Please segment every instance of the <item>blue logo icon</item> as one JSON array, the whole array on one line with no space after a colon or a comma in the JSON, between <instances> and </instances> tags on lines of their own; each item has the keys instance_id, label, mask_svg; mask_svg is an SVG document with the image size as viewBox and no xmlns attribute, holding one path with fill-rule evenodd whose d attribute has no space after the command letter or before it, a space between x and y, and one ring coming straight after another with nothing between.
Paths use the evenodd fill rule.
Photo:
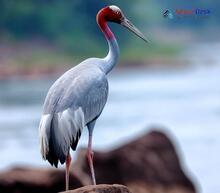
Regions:
<instances>
[{"instance_id":1,"label":"blue logo icon","mask_svg":"<svg viewBox=\"0 0 220 193\"><path fill-rule=\"evenodd\" d=\"M173 15L171 11L167 10L163 13L163 17L166 18L173 19Z\"/></svg>"}]
</instances>

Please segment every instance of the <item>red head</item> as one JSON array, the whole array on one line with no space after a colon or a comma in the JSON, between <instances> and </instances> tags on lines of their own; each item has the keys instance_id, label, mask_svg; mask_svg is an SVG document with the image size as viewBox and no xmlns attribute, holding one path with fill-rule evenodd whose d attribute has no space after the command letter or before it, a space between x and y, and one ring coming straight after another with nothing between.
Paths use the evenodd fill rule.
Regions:
<instances>
[{"instance_id":1,"label":"red head","mask_svg":"<svg viewBox=\"0 0 220 193\"><path fill-rule=\"evenodd\" d=\"M98 23L102 22L102 20L118 23L122 23L120 22L122 21L124 17L122 12L117 6L111 5L113 6L108 6L100 10L97 15L97 21Z\"/></svg>"},{"instance_id":2,"label":"red head","mask_svg":"<svg viewBox=\"0 0 220 193\"><path fill-rule=\"evenodd\" d=\"M112 22L120 24L127 28L145 41L147 42L147 40L141 32L126 18L121 10L117 6L113 5L105 7L98 12L97 17L97 22L100 27L104 33L107 37L109 39L113 38L114 36L107 26L107 22Z\"/></svg>"}]
</instances>

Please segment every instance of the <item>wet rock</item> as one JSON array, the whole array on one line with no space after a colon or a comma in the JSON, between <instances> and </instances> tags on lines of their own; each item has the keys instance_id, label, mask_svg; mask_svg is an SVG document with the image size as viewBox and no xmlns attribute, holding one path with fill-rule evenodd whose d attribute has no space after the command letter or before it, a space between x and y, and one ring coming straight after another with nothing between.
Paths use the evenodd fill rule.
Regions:
<instances>
[{"instance_id":1,"label":"wet rock","mask_svg":"<svg viewBox=\"0 0 220 193\"><path fill-rule=\"evenodd\" d=\"M0 173L0 192L5 193L53 193L63 191L65 186L65 171L60 170L56 169L40 169L20 168L15 168L8 171ZM82 186L82 184L79 179L74 176L71 173L70 178L70 188L72 189L77 188Z\"/></svg>"},{"instance_id":2,"label":"wet rock","mask_svg":"<svg viewBox=\"0 0 220 193\"><path fill-rule=\"evenodd\" d=\"M96 175L97 184L123 184L129 187L130 190L134 193L159 193L157 192L169 193L173 192L178 193L191 193L196 192L194 185L184 172L182 168L174 146L169 138L161 132L154 131L143 136L138 139L115 150L103 153L99 152L94 152L94 164ZM78 158L74 165L75 174L78 175L84 184L91 184L91 180L88 166L86 158L86 149L82 149L79 153Z\"/></svg>"},{"instance_id":3,"label":"wet rock","mask_svg":"<svg viewBox=\"0 0 220 193\"><path fill-rule=\"evenodd\" d=\"M115 185L100 184L102 185L92 185L86 186L73 190L62 192L63 193L132 193L129 190L126 186L114 184Z\"/></svg>"}]
</instances>

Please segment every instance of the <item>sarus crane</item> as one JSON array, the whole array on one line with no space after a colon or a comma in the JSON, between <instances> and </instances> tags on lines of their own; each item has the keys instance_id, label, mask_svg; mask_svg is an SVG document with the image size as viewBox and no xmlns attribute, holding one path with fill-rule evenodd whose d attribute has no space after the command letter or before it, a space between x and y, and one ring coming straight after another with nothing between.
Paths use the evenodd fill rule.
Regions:
<instances>
[{"instance_id":1,"label":"sarus crane","mask_svg":"<svg viewBox=\"0 0 220 193\"><path fill-rule=\"evenodd\" d=\"M92 178L92 184L96 184L93 162L92 139L93 131L96 121L101 114L107 100L108 94L108 84L107 75L113 68L117 64L119 56L119 49L118 44L114 35L108 26L106 22L114 22L120 24L128 29L147 42L147 40L141 32L128 20L120 9L116 5L112 5L103 8L98 12L96 20L108 43L109 51L106 57L102 58L90 58L85 60L76 66L67 71L59 78L54 83L49 90L44 103L43 110L39 127L41 152L43 159L48 160L51 165L57 167L59 162L62 164L66 163L66 190L69 190L69 173L71 161L70 148L75 151L84 127L87 127L89 134L87 156Z\"/></svg>"}]
</instances>

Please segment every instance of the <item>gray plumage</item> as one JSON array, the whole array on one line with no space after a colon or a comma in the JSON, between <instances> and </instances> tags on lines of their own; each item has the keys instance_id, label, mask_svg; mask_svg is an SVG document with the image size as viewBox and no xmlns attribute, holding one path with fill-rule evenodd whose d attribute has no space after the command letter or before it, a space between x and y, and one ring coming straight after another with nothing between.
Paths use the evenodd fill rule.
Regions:
<instances>
[{"instance_id":1,"label":"gray plumage","mask_svg":"<svg viewBox=\"0 0 220 193\"><path fill-rule=\"evenodd\" d=\"M90 64L97 62L99 59L90 59L73 68L68 71L56 81L50 89L48 93L44 104L42 122L40 125L41 131L44 136L41 137L41 152L44 158L48 160L51 164L57 166L58 160L63 164L69 151L70 145L75 150L78 141L83 128L84 127L93 121L96 120L102 111L107 100L108 92L108 84L105 73L95 64ZM44 116L48 116L46 125L44 122ZM48 138L46 143L42 140L46 140L43 138Z\"/></svg>"},{"instance_id":2,"label":"gray plumage","mask_svg":"<svg viewBox=\"0 0 220 193\"><path fill-rule=\"evenodd\" d=\"M95 58L91 58L84 61L75 67L63 74L50 88L46 97L43 109L43 114L41 118L39 129L40 133L40 144L42 157L47 160L53 165L57 166L59 162L64 163L71 147L74 151L76 149L81 133L84 127L87 126L89 130L93 130L96 120L101 113L106 103L108 94L108 83L106 75L113 67L116 63L118 59L119 51L116 40L112 40L109 44L110 52L104 59Z\"/></svg>"},{"instance_id":3,"label":"gray plumage","mask_svg":"<svg viewBox=\"0 0 220 193\"><path fill-rule=\"evenodd\" d=\"M84 61L64 74L53 84L48 93L45 102L39 128L40 136L40 141L42 157L57 167L59 162L62 164L66 162L66 190L69 190L69 173L71 161L71 157L69 152L71 147L74 151L77 146L81 133L84 127L87 126L89 133L87 154L93 185L96 185L95 173L93 164L92 137L94 127L97 119L100 115L106 103L108 94L108 82L106 76L113 68L117 63L119 56L119 48L116 39L107 24L108 21L120 24L128 29L147 42L147 40L141 32L128 20L117 6L112 5L104 8L99 11L96 18L97 22L107 41L109 46L109 53L104 59L95 58L91 58Z\"/></svg>"}]
</instances>

